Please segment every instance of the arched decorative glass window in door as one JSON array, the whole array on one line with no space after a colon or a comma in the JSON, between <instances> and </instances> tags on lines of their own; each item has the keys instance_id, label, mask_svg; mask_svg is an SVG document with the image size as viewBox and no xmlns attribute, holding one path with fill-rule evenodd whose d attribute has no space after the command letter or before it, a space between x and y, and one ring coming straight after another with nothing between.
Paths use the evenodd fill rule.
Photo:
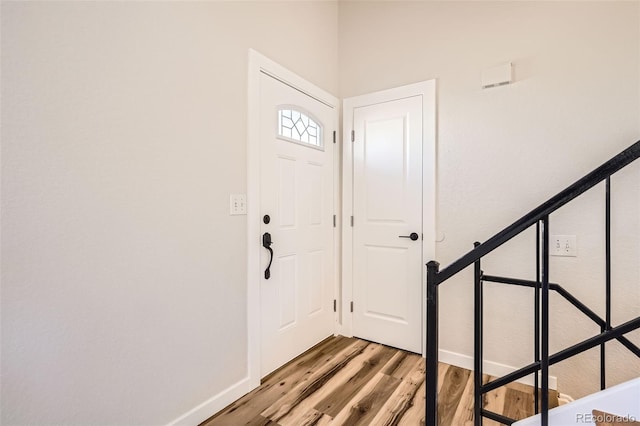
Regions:
<instances>
[{"instance_id":1,"label":"arched decorative glass window in door","mask_svg":"<svg viewBox=\"0 0 640 426\"><path fill-rule=\"evenodd\" d=\"M291 106L278 107L278 134L279 138L311 147L317 149L324 150L322 139L322 126L314 119L304 112Z\"/></svg>"}]
</instances>

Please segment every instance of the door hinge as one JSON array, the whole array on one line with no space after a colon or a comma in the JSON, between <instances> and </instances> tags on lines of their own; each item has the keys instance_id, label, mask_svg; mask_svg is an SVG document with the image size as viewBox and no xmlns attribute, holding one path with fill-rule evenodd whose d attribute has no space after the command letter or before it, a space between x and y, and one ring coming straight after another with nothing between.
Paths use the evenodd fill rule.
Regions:
<instances>
[{"instance_id":1,"label":"door hinge","mask_svg":"<svg viewBox=\"0 0 640 426\"><path fill-rule=\"evenodd\" d=\"M333 301L333 311L336 312L337 312L337 301L335 298Z\"/></svg>"},{"instance_id":2,"label":"door hinge","mask_svg":"<svg viewBox=\"0 0 640 426\"><path fill-rule=\"evenodd\" d=\"M336 131L333 131L333 143L335 144L337 139L336 135Z\"/></svg>"},{"instance_id":3,"label":"door hinge","mask_svg":"<svg viewBox=\"0 0 640 426\"><path fill-rule=\"evenodd\" d=\"M336 221L337 221L336 215L333 215L333 226L335 229L336 225Z\"/></svg>"},{"instance_id":4,"label":"door hinge","mask_svg":"<svg viewBox=\"0 0 640 426\"><path fill-rule=\"evenodd\" d=\"M354 216L350 216L350 224L352 228L354 225Z\"/></svg>"},{"instance_id":5,"label":"door hinge","mask_svg":"<svg viewBox=\"0 0 640 426\"><path fill-rule=\"evenodd\" d=\"M350 312L353 312L354 310L354 304L352 300L350 303Z\"/></svg>"},{"instance_id":6,"label":"door hinge","mask_svg":"<svg viewBox=\"0 0 640 426\"><path fill-rule=\"evenodd\" d=\"M353 129L351 132L351 141L354 142L355 142L355 132Z\"/></svg>"}]
</instances>

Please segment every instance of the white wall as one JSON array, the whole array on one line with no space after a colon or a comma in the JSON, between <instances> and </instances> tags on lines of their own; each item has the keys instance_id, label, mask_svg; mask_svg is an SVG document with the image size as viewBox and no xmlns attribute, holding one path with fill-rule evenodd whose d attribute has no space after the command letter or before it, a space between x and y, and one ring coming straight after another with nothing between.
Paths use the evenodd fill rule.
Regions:
<instances>
[{"instance_id":1,"label":"white wall","mask_svg":"<svg viewBox=\"0 0 640 426\"><path fill-rule=\"evenodd\" d=\"M340 96L347 97L437 77L438 83L438 228L446 237L437 247L437 259L444 266L471 249L473 242L485 240L627 146L640 139L639 106L639 4L633 2L341 2L340 7ZM603 191L600 187L551 217L552 234L576 234L579 242L579 258L552 258L551 278L572 291L596 311L603 314L604 277L602 223L603 217ZM638 266L640 225L640 163L614 178L614 324L640 315L640 271ZM532 329L533 303L531 291L488 284L486 294L486 359L518 367L533 361ZM441 286L441 349L472 355L472 283L470 270ZM487 274L535 278L534 237L530 231L486 259L483 268ZM560 391L577 397L598 390L597 349L553 368L552 374L558 376ZM554 352L600 331L557 296L552 298L553 320L551 348ZM640 362L614 342L609 345L609 385L640 375ZM488 90L480 89L481 71L507 61L514 61L515 84ZM634 341L640 345L640 334L634 334Z\"/></svg>"},{"instance_id":2,"label":"white wall","mask_svg":"<svg viewBox=\"0 0 640 426\"><path fill-rule=\"evenodd\" d=\"M228 194L246 192L246 147L247 49L252 47L332 93L337 93L337 4L329 2L2 2L2 424L167 424L246 376L246 217L228 215Z\"/></svg>"}]
</instances>

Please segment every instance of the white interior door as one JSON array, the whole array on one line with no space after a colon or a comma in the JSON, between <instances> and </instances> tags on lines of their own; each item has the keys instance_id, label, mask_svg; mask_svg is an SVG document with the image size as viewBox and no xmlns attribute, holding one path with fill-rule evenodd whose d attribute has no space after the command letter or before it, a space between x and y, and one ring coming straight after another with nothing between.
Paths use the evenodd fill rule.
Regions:
<instances>
[{"instance_id":1,"label":"white interior door","mask_svg":"<svg viewBox=\"0 0 640 426\"><path fill-rule=\"evenodd\" d=\"M261 234L272 242L273 260L267 248L263 248L260 295L261 303L261 376L266 375L333 333L333 281L334 277L333 228L333 179L334 173L332 136L335 122L335 112L331 107L263 73L260 78L260 118L261 196L260 205L262 217ZM271 260L270 274L264 274Z\"/></svg>"},{"instance_id":2,"label":"white interior door","mask_svg":"<svg viewBox=\"0 0 640 426\"><path fill-rule=\"evenodd\" d=\"M422 252L423 184L422 169L423 125L422 96L415 96L353 108L353 149L353 335L417 353L422 352L422 279L423 261Z\"/></svg>"}]
</instances>

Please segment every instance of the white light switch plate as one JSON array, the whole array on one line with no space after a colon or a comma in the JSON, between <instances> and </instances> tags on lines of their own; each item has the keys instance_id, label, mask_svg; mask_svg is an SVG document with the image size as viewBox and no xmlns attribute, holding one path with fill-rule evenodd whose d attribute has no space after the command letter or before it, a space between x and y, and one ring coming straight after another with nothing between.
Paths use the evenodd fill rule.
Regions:
<instances>
[{"instance_id":1,"label":"white light switch plate","mask_svg":"<svg viewBox=\"0 0 640 426\"><path fill-rule=\"evenodd\" d=\"M551 256L556 256L577 257L577 244L575 235L551 235L549 245L550 243L549 251Z\"/></svg>"},{"instance_id":2,"label":"white light switch plate","mask_svg":"<svg viewBox=\"0 0 640 426\"><path fill-rule=\"evenodd\" d=\"M246 194L230 194L230 215L243 215L247 214L246 203Z\"/></svg>"}]
</instances>

